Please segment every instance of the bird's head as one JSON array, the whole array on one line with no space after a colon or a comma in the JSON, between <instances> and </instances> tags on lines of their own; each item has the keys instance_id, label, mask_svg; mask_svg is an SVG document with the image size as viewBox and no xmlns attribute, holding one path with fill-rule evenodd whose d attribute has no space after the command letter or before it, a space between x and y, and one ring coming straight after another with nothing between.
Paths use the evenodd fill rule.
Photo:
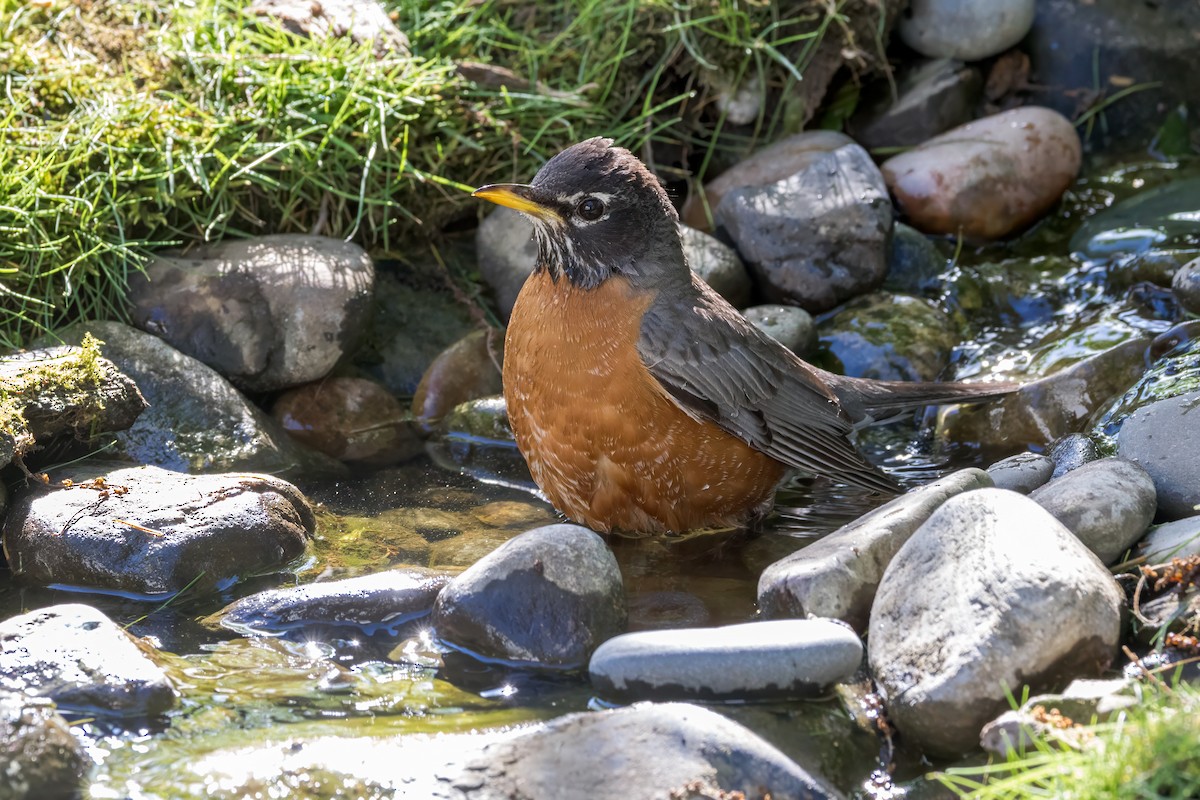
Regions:
<instances>
[{"instance_id":1,"label":"bird's head","mask_svg":"<svg viewBox=\"0 0 1200 800\"><path fill-rule=\"evenodd\" d=\"M547 269L554 280L564 277L579 288L590 289L619 274L637 285L651 286L667 277L687 276L677 225L678 216L659 180L628 150L613 146L612 140L598 137L575 144L553 157L538 171L531 184L494 184L477 189L473 195L521 212L532 221L539 252L537 269Z\"/></svg>"}]
</instances>

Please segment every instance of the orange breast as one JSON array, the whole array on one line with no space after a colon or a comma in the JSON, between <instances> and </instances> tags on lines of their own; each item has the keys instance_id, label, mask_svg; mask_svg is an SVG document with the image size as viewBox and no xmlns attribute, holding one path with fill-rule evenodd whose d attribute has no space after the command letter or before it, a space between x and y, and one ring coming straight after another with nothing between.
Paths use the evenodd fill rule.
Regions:
<instances>
[{"instance_id":1,"label":"orange breast","mask_svg":"<svg viewBox=\"0 0 1200 800\"><path fill-rule=\"evenodd\" d=\"M536 482L555 506L572 519L597 530L675 532L740 524L769 503L786 467L706 421L693 420L672 401L642 363L636 349L642 315L654 297L636 293L624 278L611 278L594 290L579 290L563 277L555 284L543 270L529 277L517 300L507 332L503 374L506 403L517 442Z\"/></svg>"}]
</instances>

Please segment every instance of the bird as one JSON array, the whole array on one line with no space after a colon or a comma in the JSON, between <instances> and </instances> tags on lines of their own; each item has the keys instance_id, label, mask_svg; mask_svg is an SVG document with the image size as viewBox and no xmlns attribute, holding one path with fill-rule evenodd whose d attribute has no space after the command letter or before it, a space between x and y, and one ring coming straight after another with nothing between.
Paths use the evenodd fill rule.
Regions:
<instances>
[{"instance_id":1,"label":"bird","mask_svg":"<svg viewBox=\"0 0 1200 800\"><path fill-rule=\"evenodd\" d=\"M510 425L534 481L553 506L567 518L601 533L670 534L748 527L770 512L777 487L793 472L804 470L877 494L897 495L898 483L866 459L850 439L857 428L921 405L979 401L1012 392L1014 384L892 382L841 376L810 365L750 323L689 268L680 237L677 212L660 180L634 155L607 138L594 137L573 145L547 160L529 184L491 184L476 189L472 196L519 211L531 221L539 255L514 304L505 336L501 381Z\"/></svg>"}]
</instances>

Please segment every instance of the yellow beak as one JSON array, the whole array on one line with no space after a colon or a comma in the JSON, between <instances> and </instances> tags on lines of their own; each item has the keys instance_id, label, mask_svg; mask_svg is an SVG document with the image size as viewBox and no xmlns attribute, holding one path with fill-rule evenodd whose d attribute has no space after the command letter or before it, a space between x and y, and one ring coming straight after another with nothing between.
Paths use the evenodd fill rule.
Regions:
<instances>
[{"instance_id":1,"label":"yellow beak","mask_svg":"<svg viewBox=\"0 0 1200 800\"><path fill-rule=\"evenodd\" d=\"M502 206L508 207L544 220L559 220L559 215L555 210L535 199L535 190L530 186L519 184L492 184L480 188L474 191L472 196L487 200Z\"/></svg>"}]
</instances>

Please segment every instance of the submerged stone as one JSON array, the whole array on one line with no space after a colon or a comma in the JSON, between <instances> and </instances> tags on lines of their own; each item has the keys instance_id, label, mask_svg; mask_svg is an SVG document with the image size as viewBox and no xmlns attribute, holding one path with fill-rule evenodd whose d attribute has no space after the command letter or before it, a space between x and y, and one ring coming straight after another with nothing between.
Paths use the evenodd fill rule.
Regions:
<instances>
[{"instance_id":1,"label":"submerged stone","mask_svg":"<svg viewBox=\"0 0 1200 800\"><path fill-rule=\"evenodd\" d=\"M4 784L0 789L0 797L4 800L42 800L48 798L68 798L80 795L82 779L89 760L80 741L73 736L67 721L56 711L52 701L19 692L0 690L0 753L3 757L4 771Z\"/></svg>"}]
</instances>

